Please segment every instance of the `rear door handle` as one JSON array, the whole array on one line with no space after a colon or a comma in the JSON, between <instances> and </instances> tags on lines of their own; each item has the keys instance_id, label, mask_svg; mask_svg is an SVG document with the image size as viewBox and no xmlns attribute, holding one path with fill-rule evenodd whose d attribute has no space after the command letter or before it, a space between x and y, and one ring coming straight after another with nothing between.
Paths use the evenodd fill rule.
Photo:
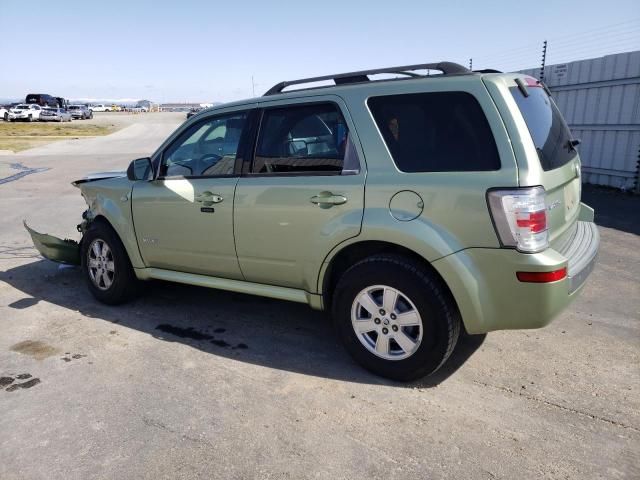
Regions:
<instances>
[{"instance_id":1,"label":"rear door handle","mask_svg":"<svg viewBox=\"0 0 640 480\"><path fill-rule=\"evenodd\" d=\"M200 203L204 203L205 205L209 204L219 203L223 201L223 197L208 191L206 191L201 194L195 197L195 201Z\"/></svg>"},{"instance_id":2,"label":"rear door handle","mask_svg":"<svg viewBox=\"0 0 640 480\"><path fill-rule=\"evenodd\" d=\"M323 208L329 208L335 205L339 205L343 204L347 202L347 197L340 195L334 195L333 193L326 191L322 191L318 195L311 197L310 202Z\"/></svg>"}]
</instances>

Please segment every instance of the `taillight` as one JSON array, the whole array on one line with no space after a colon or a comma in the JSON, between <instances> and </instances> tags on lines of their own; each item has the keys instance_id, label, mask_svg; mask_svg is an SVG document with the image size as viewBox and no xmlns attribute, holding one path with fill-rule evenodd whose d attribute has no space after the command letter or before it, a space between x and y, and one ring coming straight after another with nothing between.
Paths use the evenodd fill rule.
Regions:
<instances>
[{"instance_id":1,"label":"taillight","mask_svg":"<svg viewBox=\"0 0 640 480\"><path fill-rule=\"evenodd\" d=\"M501 242L504 246L514 247L521 252L528 253L540 252L549 246L545 197L545 191L543 187L532 187L528 188L503 190L492 190L488 192L488 201L495 227Z\"/></svg>"}]
</instances>

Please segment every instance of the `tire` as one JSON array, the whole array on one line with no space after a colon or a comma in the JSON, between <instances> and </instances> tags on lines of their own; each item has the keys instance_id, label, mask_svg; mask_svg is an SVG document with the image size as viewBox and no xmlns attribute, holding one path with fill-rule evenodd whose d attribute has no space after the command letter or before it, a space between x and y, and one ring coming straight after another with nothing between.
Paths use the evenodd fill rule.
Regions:
<instances>
[{"instance_id":1,"label":"tire","mask_svg":"<svg viewBox=\"0 0 640 480\"><path fill-rule=\"evenodd\" d=\"M339 280L333 295L332 314L336 331L347 350L359 364L375 374L398 381L410 381L433 373L443 365L455 348L461 327L460 315L453 299L446 288L437 277L424 267L402 255L380 255L369 257L357 263L345 272ZM386 294L390 295L385 307L393 306L391 312L384 310ZM356 333L356 324L361 332ZM378 339L382 340L378 349Z\"/></svg>"},{"instance_id":2,"label":"tire","mask_svg":"<svg viewBox=\"0 0 640 480\"><path fill-rule=\"evenodd\" d=\"M34 120L32 115L29 115L28 117L28 121L31 122L35 121Z\"/></svg>"},{"instance_id":3,"label":"tire","mask_svg":"<svg viewBox=\"0 0 640 480\"><path fill-rule=\"evenodd\" d=\"M105 221L93 221L83 236L81 247L81 266L89 290L96 299L103 303L111 305L121 304L134 297L137 293L138 282L125 249L117 234ZM104 245L108 247L104 251Z\"/></svg>"}]
</instances>

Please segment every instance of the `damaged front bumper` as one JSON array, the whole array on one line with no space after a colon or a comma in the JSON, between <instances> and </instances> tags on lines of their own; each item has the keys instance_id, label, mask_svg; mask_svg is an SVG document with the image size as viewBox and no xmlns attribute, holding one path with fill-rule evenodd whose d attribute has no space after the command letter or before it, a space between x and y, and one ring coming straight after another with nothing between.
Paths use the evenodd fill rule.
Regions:
<instances>
[{"instance_id":1,"label":"damaged front bumper","mask_svg":"<svg viewBox=\"0 0 640 480\"><path fill-rule=\"evenodd\" d=\"M80 244L76 241L69 239L60 239L50 235L37 232L29 227L25 221L23 221L24 226L29 233L36 248L44 257L55 262L72 265L80 265Z\"/></svg>"}]
</instances>

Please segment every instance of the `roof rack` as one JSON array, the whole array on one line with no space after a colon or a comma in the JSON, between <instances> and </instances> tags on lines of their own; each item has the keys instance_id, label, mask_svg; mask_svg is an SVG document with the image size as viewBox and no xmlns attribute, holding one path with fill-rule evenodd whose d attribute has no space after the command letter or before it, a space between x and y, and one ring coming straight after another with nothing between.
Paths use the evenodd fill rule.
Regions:
<instances>
[{"instance_id":1,"label":"roof rack","mask_svg":"<svg viewBox=\"0 0 640 480\"><path fill-rule=\"evenodd\" d=\"M436 63L432 63L403 66L382 68L330 75L281 82L275 85L266 92L264 96L274 95L282 92L288 86L314 82L330 80L334 81L336 85L369 81L368 75L387 73L405 75L409 77L422 77L423 75L416 74L412 71L419 70L436 70L441 71L444 75L461 74L468 74L473 72L463 66L452 62L440 62Z\"/></svg>"}]
</instances>

